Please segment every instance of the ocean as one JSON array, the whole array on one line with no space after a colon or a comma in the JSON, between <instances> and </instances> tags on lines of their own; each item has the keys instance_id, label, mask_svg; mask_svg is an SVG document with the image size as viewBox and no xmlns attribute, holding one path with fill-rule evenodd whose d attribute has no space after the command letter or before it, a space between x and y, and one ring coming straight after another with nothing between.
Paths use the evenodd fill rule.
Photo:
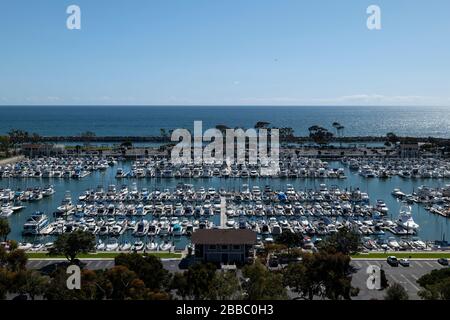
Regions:
<instances>
[{"instance_id":1,"label":"ocean","mask_svg":"<svg viewBox=\"0 0 450 320\"><path fill-rule=\"evenodd\" d=\"M384 136L388 131L400 135L450 138L450 108L398 107L206 107L137 107L133 106L109 107L94 106L90 107L20 106L2 106L0 110L0 134L4 134L13 129L20 129L44 135L53 136L77 135L86 131L93 131L99 136L125 136L156 135L160 134L160 129L192 128L194 120L202 120L204 130L222 124L232 127L253 127L257 121L266 121L277 127L292 127L297 135L307 135L309 126L319 125L332 129L332 123L336 121L345 126L344 136ZM383 199L390 209L390 218L396 219L401 204L389 194L393 188L400 188L408 194L423 184L433 187L441 187L450 183L449 179L428 180L430 179L406 180L397 177L384 181L377 179L363 179L358 175L346 169L347 180L329 180L319 181L312 179L283 180L241 179L172 180L148 179L138 181L139 188L174 188L177 182L191 183L196 186L238 189L245 183L262 187L269 182L273 188L283 189L287 183L292 183L296 189L317 188L319 183L325 183L329 186L338 185L341 189L358 187L370 195L372 204L378 199ZM125 182L116 180L114 175L116 168L110 168L106 172L93 174L82 180L24 179L0 179L0 188L22 189L49 184L53 184L57 193L52 197L36 203L27 203L27 208L9 218L12 228L11 239L33 241L37 239L23 239L21 233L25 221L35 211L39 210L51 215L60 203L66 191L70 191L74 200L88 188L95 188L98 184L106 187L110 184L120 185ZM435 240L450 235L450 220L427 212L421 206L413 205L413 217L421 226L419 236L424 240ZM130 168L131 162L119 164L125 168ZM126 235L119 240L133 240Z\"/></svg>"},{"instance_id":2,"label":"ocean","mask_svg":"<svg viewBox=\"0 0 450 320\"><path fill-rule=\"evenodd\" d=\"M179 128L192 129L195 120L202 120L204 130L223 124L232 128L239 127L251 128L259 121L266 121L277 127L292 127L296 135L303 136L308 135L308 128L313 125L319 125L333 130L332 123L337 121L345 127L343 134L347 136L383 136L392 131L398 135L450 138L450 108L438 107L342 107L321 106L307 107L266 106L262 107L250 106L215 107L199 106L153 106L149 107L139 106L33 106L0 106L0 134L4 134L13 129L21 129L33 133L50 136L78 135L83 132L91 131L100 136L145 136L160 135L160 129L169 130Z\"/></svg>"}]
</instances>

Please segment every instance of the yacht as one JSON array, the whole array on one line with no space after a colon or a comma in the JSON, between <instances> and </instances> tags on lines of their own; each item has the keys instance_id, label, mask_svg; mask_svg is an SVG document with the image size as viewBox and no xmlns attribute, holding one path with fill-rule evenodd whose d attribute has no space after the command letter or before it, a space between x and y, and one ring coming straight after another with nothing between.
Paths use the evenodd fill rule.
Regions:
<instances>
[{"instance_id":1,"label":"yacht","mask_svg":"<svg viewBox=\"0 0 450 320\"><path fill-rule=\"evenodd\" d=\"M159 249L162 251L168 251L172 248L172 244L168 242L167 242L160 244Z\"/></svg>"},{"instance_id":2,"label":"yacht","mask_svg":"<svg viewBox=\"0 0 450 320\"><path fill-rule=\"evenodd\" d=\"M117 251L119 247L119 244L115 238L110 238L106 244L106 251Z\"/></svg>"},{"instance_id":3,"label":"yacht","mask_svg":"<svg viewBox=\"0 0 450 320\"><path fill-rule=\"evenodd\" d=\"M144 244L142 241L137 241L133 244L132 249L132 251L140 251L144 250L145 245Z\"/></svg>"},{"instance_id":4,"label":"yacht","mask_svg":"<svg viewBox=\"0 0 450 320\"><path fill-rule=\"evenodd\" d=\"M141 237L146 235L148 231L149 225L148 221L146 220L142 220L137 223L133 232L133 235L137 237Z\"/></svg>"},{"instance_id":5,"label":"yacht","mask_svg":"<svg viewBox=\"0 0 450 320\"><path fill-rule=\"evenodd\" d=\"M399 225L408 231L412 231L413 232L419 228L419 226L413 219L411 211L411 207L407 206L402 206L400 209L400 213L397 221L398 225Z\"/></svg>"},{"instance_id":6,"label":"yacht","mask_svg":"<svg viewBox=\"0 0 450 320\"><path fill-rule=\"evenodd\" d=\"M127 175L122 168L118 168L116 172L116 178L125 178Z\"/></svg>"},{"instance_id":7,"label":"yacht","mask_svg":"<svg viewBox=\"0 0 450 320\"><path fill-rule=\"evenodd\" d=\"M24 225L23 234L24 235L36 235L40 234L41 230L45 228L46 227L48 223L48 216L40 212L36 212L29 218L28 218Z\"/></svg>"},{"instance_id":8,"label":"yacht","mask_svg":"<svg viewBox=\"0 0 450 320\"><path fill-rule=\"evenodd\" d=\"M127 242L125 242L125 243L119 246L119 251L130 251L132 246L131 243Z\"/></svg>"},{"instance_id":9,"label":"yacht","mask_svg":"<svg viewBox=\"0 0 450 320\"><path fill-rule=\"evenodd\" d=\"M71 211L75 208L72 202L70 194L66 194L66 195L61 204L57 209L60 212L67 213Z\"/></svg>"},{"instance_id":10,"label":"yacht","mask_svg":"<svg viewBox=\"0 0 450 320\"><path fill-rule=\"evenodd\" d=\"M54 188L52 187L54 186L46 186L42 192L43 197L48 197L54 194L55 192Z\"/></svg>"},{"instance_id":11,"label":"yacht","mask_svg":"<svg viewBox=\"0 0 450 320\"><path fill-rule=\"evenodd\" d=\"M397 250L401 247L400 246L397 240L393 237L389 237L388 239L388 243L389 247L390 247L395 250Z\"/></svg>"},{"instance_id":12,"label":"yacht","mask_svg":"<svg viewBox=\"0 0 450 320\"><path fill-rule=\"evenodd\" d=\"M146 250L149 251L155 251L158 247L157 243L156 243L152 241L150 242L146 245Z\"/></svg>"}]
</instances>

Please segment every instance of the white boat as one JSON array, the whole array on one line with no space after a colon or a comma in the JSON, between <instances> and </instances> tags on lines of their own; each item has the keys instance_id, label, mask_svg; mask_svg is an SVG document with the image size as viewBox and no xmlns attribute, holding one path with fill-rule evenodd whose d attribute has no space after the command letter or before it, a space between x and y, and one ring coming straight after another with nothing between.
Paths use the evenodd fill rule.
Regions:
<instances>
[{"instance_id":1,"label":"white boat","mask_svg":"<svg viewBox=\"0 0 450 320\"><path fill-rule=\"evenodd\" d=\"M172 248L172 244L167 242L165 243L160 244L159 249L160 247L160 251L168 251Z\"/></svg>"},{"instance_id":2,"label":"white boat","mask_svg":"<svg viewBox=\"0 0 450 320\"><path fill-rule=\"evenodd\" d=\"M400 246L397 240L393 237L389 237L388 240L388 244L392 249L396 250L400 248Z\"/></svg>"},{"instance_id":3,"label":"white boat","mask_svg":"<svg viewBox=\"0 0 450 320\"><path fill-rule=\"evenodd\" d=\"M144 220L139 221L136 225L134 230L133 233L134 236L139 237L145 236L148 232L149 225L148 221L144 219Z\"/></svg>"},{"instance_id":4,"label":"white boat","mask_svg":"<svg viewBox=\"0 0 450 320\"><path fill-rule=\"evenodd\" d=\"M46 227L48 223L48 216L40 212L36 212L29 218L27 220L24 225L24 228L22 233L25 235L36 235L40 234L41 230L45 228Z\"/></svg>"},{"instance_id":5,"label":"white boat","mask_svg":"<svg viewBox=\"0 0 450 320\"><path fill-rule=\"evenodd\" d=\"M54 188L52 187L54 186L47 186L47 188L46 186L42 192L43 197L48 197L54 194L55 192Z\"/></svg>"},{"instance_id":6,"label":"white boat","mask_svg":"<svg viewBox=\"0 0 450 320\"><path fill-rule=\"evenodd\" d=\"M12 208L6 207L2 207L0 213L0 218L7 218L9 217L13 214L14 210L13 212Z\"/></svg>"},{"instance_id":7,"label":"white boat","mask_svg":"<svg viewBox=\"0 0 450 320\"><path fill-rule=\"evenodd\" d=\"M21 250L27 251L31 249L34 246L30 243L19 243L18 245L18 249Z\"/></svg>"},{"instance_id":8,"label":"white boat","mask_svg":"<svg viewBox=\"0 0 450 320\"><path fill-rule=\"evenodd\" d=\"M407 206L402 206L400 209L400 213L397 221L398 225L399 225L408 231L413 231L418 230L419 226L413 219L411 211L411 207Z\"/></svg>"},{"instance_id":9,"label":"white boat","mask_svg":"<svg viewBox=\"0 0 450 320\"><path fill-rule=\"evenodd\" d=\"M134 251L141 251L143 250L145 245L144 244L142 241L137 241L133 244L132 249Z\"/></svg>"},{"instance_id":10,"label":"white boat","mask_svg":"<svg viewBox=\"0 0 450 320\"><path fill-rule=\"evenodd\" d=\"M394 197L398 198L402 198L406 196L407 195L402 192L401 191L400 189L396 188L392 191L393 192L391 193Z\"/></svg>"},{"instance_id":11,"label":"white boat","mask_svg":"<svg viewBox=\"0 0 450 320\"><path fill-rule=\"evenodd\" d=\"M65 198L63 199L61 205L56 209L60 212L62 212L66 213L73 210L75 208L72 202L70 194L66 194Z\"/></svg>"},{"instance_id":12,"label":"white boat","mask_svg":"<svg viewBox=\"0 0 450 320\"><path fill-rule=\"evenodd\" d=\"M106 251L117 251L119 247L119 242L118 244L117 239L111 238L113 239L109 239L106 245Z\"/></svg>"},{"instance_id":13,"label":"white boat","mask_svg":"<svg viewBox=\"0 0 450 320\"><path fill-rule=\"evenodd\" d=\"M106 244L101 241L97 244L96 249L98 251L104 251L106 248Z\"/></svg>"},{"instance_id":14,"label":"white boat","mask_svg":"<svg viewBox=\"0 0 450 320\"><path fill-rule=\"evenodd\" d=\"M153 242L149 242L146 246L146 250L151 251L155 251L158 247L157 243L156 243L152 241Z\"/></svg>"},{"instance_id":15,"label":"white boat","mask_svg":"<svg viewBox=\"0 0 450 320\"><path fill-rule=\"evenodd\" d=\"M125 243L124 244L119 246L119 251L130 251L132 247L131 243L127 242Z\"/></svg>"}]
</instances>

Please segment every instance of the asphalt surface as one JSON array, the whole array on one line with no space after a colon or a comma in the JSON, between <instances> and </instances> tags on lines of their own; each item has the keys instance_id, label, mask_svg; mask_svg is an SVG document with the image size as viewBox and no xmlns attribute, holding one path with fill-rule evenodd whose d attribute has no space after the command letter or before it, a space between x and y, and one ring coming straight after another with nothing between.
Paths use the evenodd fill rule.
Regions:
<instances>
[{"instance_id":1,"label":"asphalt surface","mask_svg":"<svg viewBox=\"0 0 450 320\"><path fill-rule=\"evenodd\" d=\"M410 267L405 267L401 266L395 267L390 266L386 260L354 260L351 264L355 267L356 272L353 276L352 285L360 289L358 296L352 299L359 300L384 299L385 291L372 290L368 289L366 283L368 278L367 269L370 265L375 265L381 267L384 271L390 284L395 282L399 283L405 288L409 295L410 299L420 299L417 294L420 288L416 281L422 276L430 272L435 269L446 268L437 263L437 260L410 260ZM83 260L87 268L92 270L105 269L110 268L114 266L114 260ZM63 261L61 260L29 260L27 267L33 269L41 269L45 267ZM180 260L174 260L163 260L162 263L166 269L172 272L180 272L178 265Z\"/></svg>"},{"instance_id":2,"label":"asphalt surface","mask_svg":"<svg viewBox=\"0 0 450 320\"><path fill-rule=\"evenodd\" d=\"M434 260L417 260L411 259L409 267L404 267L400 265L397 267L392 267L384 260L360 260L352 261L352 265L358 270L353 276L352 284L360 289L358 296L353 299L358 300L383 299L386 291L370 290L367 287L366 282L368 278L367 269L370 265L374 265L378 266L384 270L389 284L391 284L395 282L400 284L407 290L410 300L420 299L417 294L421 287L416 283L419 278L435 269L445 268Z\"/></svg>"},{"instance_id":3,"label":"asphalt surface","mask_svg":"<svg viewBox=\"0 0 450 320\"><path fill-rule=\"evenodd\" d=\"M106 269L114 267L114 259L106 260L95 259L91 260L83 260L82 261L87 269L93 270L97 270ZM45 267L56 263L65 262L65 260L29 260L27 264L27 268L34 269L41 269ZM172 272L176 272L180 271L178 265L180 260L163 260L162 263L166 269Z\"/></svg>"}]
</instances>

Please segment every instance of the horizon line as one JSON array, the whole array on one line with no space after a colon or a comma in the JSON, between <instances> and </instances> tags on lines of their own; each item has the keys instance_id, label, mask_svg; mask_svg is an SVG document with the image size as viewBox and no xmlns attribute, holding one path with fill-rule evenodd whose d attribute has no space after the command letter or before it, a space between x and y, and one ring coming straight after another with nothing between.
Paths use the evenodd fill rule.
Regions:
<instances>
[{"instance_id":1,"label":"horizon line","mask_svg":"<svg viewBox=\"0 0 450 320\"><path fill-rule=\"evenodd\" d=\"M274 104L204 104L63 104L59 105L55 104L0 104L0 108L5 107L292 107L296 108L309 107L358 107L362 108L371 107L398 107L439 108L450 108L450 105L380 105L312 105L296 105Z\"/></svg>"}]
</instances>

